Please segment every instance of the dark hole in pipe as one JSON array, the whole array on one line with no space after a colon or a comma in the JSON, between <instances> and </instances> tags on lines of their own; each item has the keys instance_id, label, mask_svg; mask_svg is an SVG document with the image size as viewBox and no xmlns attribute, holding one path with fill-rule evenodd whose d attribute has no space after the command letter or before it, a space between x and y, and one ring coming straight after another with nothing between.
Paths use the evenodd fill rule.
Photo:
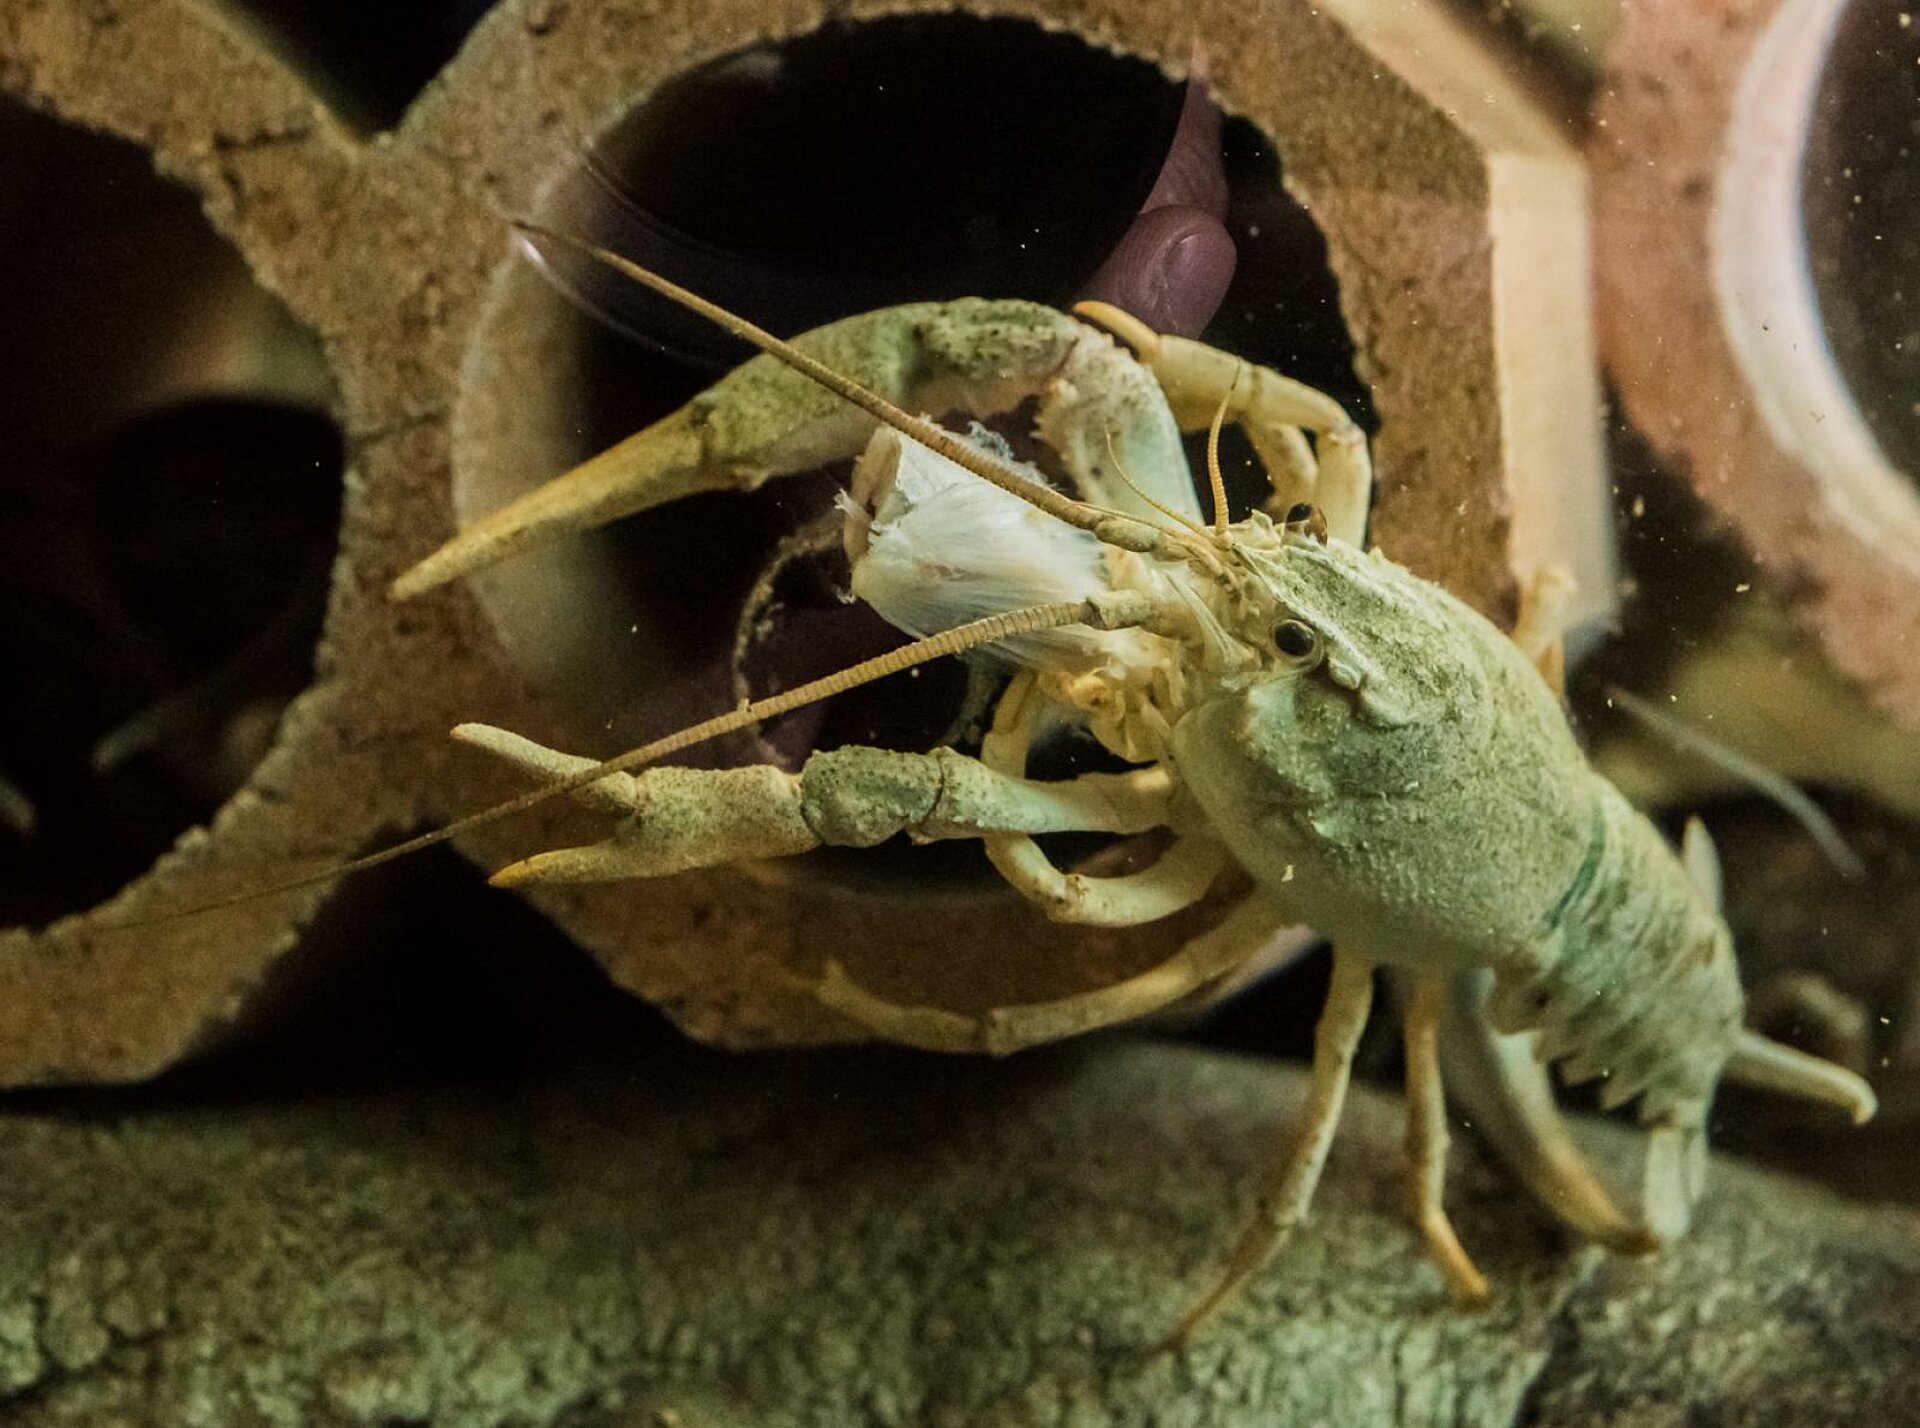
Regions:
<instances>
[{"instance_id":1,"label":"dark hole in pipe","mask_svg":"<svg viewBox=\"0 0 1920 1428\"><path fill-rule=\"evenodd\" d=\"M1904 0L1854 0L1841 18L1818 94L1808 142L1803 197L1809 257L1824 326L1837 364L1866 422L1891 463L1920 483L1920 33Z\"/></svg>"},{"instance_id":2,"label":"dark hole in pipe","mask_svg":"<svg viewBox=\"0 0 1920 1428\"><path fill-rule=\"evenodd\" d=\"M272 965L235 1023L216 1032L217 1041L157 1083L156 1091L248 1100L433 1085L481 1083L504 1089L554 1065L615 1055L649 1043L677 1040L663 1015L636 997L615 994L602 969L545 917L517 896L488 888L465 859L445 848L348 880L302 933L299 945Z\"/></svg>"},{"instance_id":3,"label":"dark hole in pipe","mask_svg":"<svg viewBox=\"0 0 1920 1428\"><path fill-rule=\"evenodd\" d=\"M37 923L92 905L139 873L187 828L206 819L252 770L289 698L308 682L338 528L339 436L316 405L326 399L317 348L206 225L191 194L156 177L141 150L0 104L0 250L15 294L0 359L0 430L7 472L0 505L0 765L14 813L0 833L0 924Z\"/></svg>"},{"instance_id":4,"label":"dark hole in pipe","mask_svg":"<svg viewBox=\"0 0 1920 1428\"><path fill-rule=\"evenodd\" d=\"M364 134L395 128L417 95L452 57L495 0L407 0L399 5L375 0L220 0L221 8L254 31L301 75L342 122Z\"/></svg>"},{"instance_id":5,"label":"dark hole in pipe","mask_svg":"<svg viewBox=\"0 0 1920 1428\"><path fill-rule=\"evenodd\" d=\"M1018 21L927 15L830 26L783 44L758 44L669 83L597 141L594 159L556 192L549 214L778 332L795 332L844 315L908 301L991 293L1065 302L1118 239L1154 180L1178 116L1181 92L1154 68ZM743 349L698 319L599 270L562 260L555 275L586 304L657 351L713 376L741 361Z\"/></svg>"}]
</instances>

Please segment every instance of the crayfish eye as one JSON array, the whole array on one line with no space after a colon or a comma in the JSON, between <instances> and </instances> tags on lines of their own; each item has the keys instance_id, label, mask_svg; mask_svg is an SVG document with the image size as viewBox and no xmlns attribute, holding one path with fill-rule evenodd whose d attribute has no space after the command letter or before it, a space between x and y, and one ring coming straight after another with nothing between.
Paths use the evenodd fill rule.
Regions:
<instances>
[{"instance_id":1,"label":"crayfish eye","mask_svg":"<svg viewBox=\"0 0 1920 1428\"><path fill-rule=\"evenodd\" d=\"M1280 653L1296 660L1304 660L1314 655L1318 648L1318 639L1311 628L1298 620L1288 619L1279 623L1273 633L1273 643Z\"/></svg>"}]
</instances>

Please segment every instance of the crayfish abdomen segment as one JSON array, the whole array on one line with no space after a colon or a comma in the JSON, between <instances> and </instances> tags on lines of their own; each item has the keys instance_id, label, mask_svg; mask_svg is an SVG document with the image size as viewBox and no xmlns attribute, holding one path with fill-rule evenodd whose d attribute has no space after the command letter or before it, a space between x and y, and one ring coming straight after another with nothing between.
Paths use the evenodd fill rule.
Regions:
<instances>
[{"instance_id":1,"label":"crayfish abdomen segment","mask_svg":"<svg viewBox=\"0 0 1920 1428\"><path fill-rule=\"evenodd\" d=\"M1569 1081L1604 1078L1601 1101L1610 1107L1640 1096L1643 1119L1699 1123L1742 1029L1743 1000L1730 931L1655 827L1597 776L1595 847L1542 944L1539 965L1498 968L1490 1013L1503 1031L1538 1030L1541 1059L1560 1062Z\"/></svg>"}]
</instances>

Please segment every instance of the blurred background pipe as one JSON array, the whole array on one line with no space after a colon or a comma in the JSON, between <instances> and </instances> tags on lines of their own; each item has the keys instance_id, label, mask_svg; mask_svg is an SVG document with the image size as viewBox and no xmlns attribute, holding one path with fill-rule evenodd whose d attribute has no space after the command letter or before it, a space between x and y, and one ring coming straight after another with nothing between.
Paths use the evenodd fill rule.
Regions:
<instances>
[{"instance_id":1,"label":"blurred background pipe","mask_svg":"<svg viewBox=\"0 0 1920 1428\"><path fill-rule=\"evenodd\" d=\"M1912 132L1920 42L1900 7L1882 0L1787 0L1750 6L1718 0L1625 4L1596 89L1588 145L1596 189L1597 320L1606 367L1633 433L1620 447L1627 552L1640 610L1627 610L1637 658L1617 657L1610 678L1660 700L1685 693L1673 711L1780 772L1805 781L1865 791L1894 807L1913 808L1912 778L1887 750L1920 732L1920 497L1912 467L1920 448L1920 173ZM1711 780L1625 733L1617 767L1645 793L1652 767L1669 767L1673 797L1696 797ZM1717 541L1723 554L1675 560L1676 547ZM1688 494L1676 502L1654 486L1656 466Z\"/></svg>"}]
</instances>

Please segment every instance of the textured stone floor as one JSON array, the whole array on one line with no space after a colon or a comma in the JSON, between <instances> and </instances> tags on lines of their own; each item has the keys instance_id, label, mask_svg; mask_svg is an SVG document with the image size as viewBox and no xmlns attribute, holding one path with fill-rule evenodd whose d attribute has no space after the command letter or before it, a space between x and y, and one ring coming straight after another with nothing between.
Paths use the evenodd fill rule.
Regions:
<instances>
[{"instance_id":1,"label":"textured stone floor","mask_svg":"<svg viewBox=\"0 0 1920 1428\"><path fill-rule=\"evenodd\" d=\"M1207 1277L1301 1088L1295 1070L1207 1051L1123 1041L992 1066L875 1052L729 1057L688 1047L655 1022L637 1020L623 1050L596 1031L572 1054L535 1056L510 1074L394 1079L331 1092L268 1078L253 1091L232 1089L241 1060L146 1091L33 1097L0 1120L0 1420L20 1424L1070 1425L1900 1423L1920 1399L1920 1234L1910 1213L1866 1208L1724 1160L1695 1238L1655 1262L1625 1263L1569 1247L1481 1161L1463 1154L1454 1192L1463 1232L1498 1287L1486 1312L1455 1312L1396 1212L1397 1102L1372 1091L1356 1096L1310 1229L1188 1353L1148 1352Z\"/></svg>"}]
</instances>

